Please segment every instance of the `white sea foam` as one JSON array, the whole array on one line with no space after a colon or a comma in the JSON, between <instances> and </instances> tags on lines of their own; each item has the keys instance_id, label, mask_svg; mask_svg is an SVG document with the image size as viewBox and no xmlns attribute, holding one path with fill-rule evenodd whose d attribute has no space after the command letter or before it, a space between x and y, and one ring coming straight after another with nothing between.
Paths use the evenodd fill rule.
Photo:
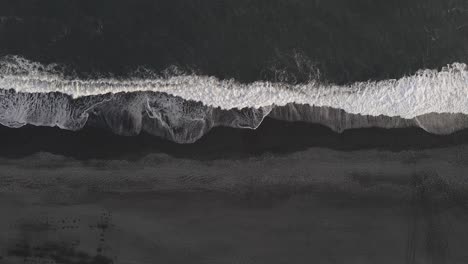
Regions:
<instances>
[{"instance_id":1,"label":"white sea foam","mask_svg":"<svg viewBox=\"0 0 468 264\"><path fill-rule=\"evenodd\" d=\"M208 106L219 107L223 109L260 108L274 105L281 106L291 103L325 106L341 109L351 114L398 116L405 118L412 118L429 113L461 113L468 114L468 69L466 64L458 63L448 65L440 70L421 70L413 75L394 80L360 82L342 86L329 84L325 85L312 81L306 84L289 85L281 83L263 82L256 82L248 84L242 84L233 80L222 80L212 77L192 75L185 75L162 78L141 79L136 78L121 80L108 78L87 80L66 78L54 70L54 65L43 65L16 57L9 57L0 61L0 89L13 89L17 92L28 93L41 93L58 92L70 95L74 98L112 93L147 91L162 92L189 100L198 101Z\"/></svg>"}]
</instances>

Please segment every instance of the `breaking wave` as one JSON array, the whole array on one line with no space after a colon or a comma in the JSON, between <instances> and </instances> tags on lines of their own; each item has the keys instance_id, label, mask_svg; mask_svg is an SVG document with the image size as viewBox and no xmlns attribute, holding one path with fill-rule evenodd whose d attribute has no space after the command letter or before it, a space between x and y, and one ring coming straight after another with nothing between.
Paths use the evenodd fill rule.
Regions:
<instances>
[{"instance_id":1,"label":"breaking wave","mask_svg":"<svg viewBox=\"0 0 468 264\"><path fill-rule=\"evenodd\" d=\"M268 82L240 83L234 80L222 80L212 77L189 74L163 77L119 79L115 78L79 79L65 76L57 65L44 65L13 56L9 56L0 60L0 124L11 127L18 127L28 124L43 126L57 126L64 129L79 130L88 124L110 128L116 133L124 135L135 135L142 131L182 143L194 142L215 126L225 126L256 129L266 116L287 121L302 121L320 123L339 131L350 128L373 127L393 128L397 127L418 126L432 133L446 134L468 127L468 69L465 64L455 63L438 70L421 70L413 75L391 80L360 82L342 86L311 81L303 84L291 84Z\"/></svg>"}]
</instances>

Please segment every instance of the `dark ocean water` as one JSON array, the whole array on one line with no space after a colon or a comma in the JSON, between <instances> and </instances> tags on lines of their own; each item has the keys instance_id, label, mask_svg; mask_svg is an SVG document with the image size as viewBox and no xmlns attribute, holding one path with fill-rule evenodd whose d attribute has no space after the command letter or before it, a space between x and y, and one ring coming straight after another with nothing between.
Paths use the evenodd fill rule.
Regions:
<instances>
[{"instance_id":1,"label":"dark ocean water","mask_svg":"<svg viewBox=\"0 0 468 264\"><path fill-rule=\"evenodd\" d=\"M176 0L171 1L159 0L2 0L0 4L0 55L20 55L34 61L49 63L62 63L84 75L108 74L125 75L142 66L157 72L174 65L185 70L223 78L234 78L241 81L250 81L262 79L299 82L320 76L323 80L338 83L400 77L424 68L437 68L452 62L468 62L468 2L463 0L284 0L198 0L194 1Z\"/></svg>"}]
</instances>

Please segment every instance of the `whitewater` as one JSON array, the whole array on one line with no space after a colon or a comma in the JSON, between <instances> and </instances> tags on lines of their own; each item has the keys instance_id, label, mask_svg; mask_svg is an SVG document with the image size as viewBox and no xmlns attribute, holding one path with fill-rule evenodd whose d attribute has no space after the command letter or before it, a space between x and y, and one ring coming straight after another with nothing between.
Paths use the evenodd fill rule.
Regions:
<instances>
[{"instance_id":1,"label":"whitewater","mask_svg":"<svg viewBox=\"0 0 468 264\"><path fill-rule=\"evenodd\" d=\"M175 76L155 79L129 79L123 80L106 78L89 80L69 79L51 70L53 66L36 63L17 57L10 57L0 62L0 89L11 89L19 93L48 93L57 92L69 95L74 98L107 94L142 92L162 92L188 100L200 102L207 106L227 109L259 108L273 106L283 106L289 103L304 104L321 107L323 106L341 109L351 114L397 116L404 118L412 118L429 113L461 113L468 114L468 69L466 64L456 63L446 66L439 70L421 70L412 75L390 80L361 82L345 85L322 84L312 80L308 83L291 85L283 83L265 82L256 82L248 84L244 84L231 80L220 80L214 77L190 75Z\"/></svg>"},{"instance_id":2,"label":"whitewater","mask_svg":"<svg viewBox=\"0 0 468 264\"><path fill-rule=\"evenodd\" d=\"M27 124L42 126L57 126L64 129L79 130L89 122L109 128L116 133L124 135L136 135L142 131L182 143L195 142L213 127L222 126L256 129L266 116L287 121L303 121L323 124L337 131L351 128L372 127L394 128L399 127L418 126L432 133L446 134L468 127L468 66L458 62L438 69L426 69L398 79L360 82L344 85L327 84L314 80L300 84L260 81L246 84L231 80L221 80L214 77L191 74L182 74L171 76L143 78L105 78L81 79L65 76L57 65L45 65L15 56L8 56L0 60L0 124L11 127L20 127Z\"/></svg>"}]
</instances>

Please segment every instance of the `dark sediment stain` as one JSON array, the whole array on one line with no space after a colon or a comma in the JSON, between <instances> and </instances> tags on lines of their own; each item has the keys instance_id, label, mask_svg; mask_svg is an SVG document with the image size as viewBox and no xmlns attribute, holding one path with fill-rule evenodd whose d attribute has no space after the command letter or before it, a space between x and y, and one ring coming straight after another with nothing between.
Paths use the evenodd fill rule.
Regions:
<instances>
[{"instance_id":1,"label":"dark sediment stain","mask_svg":"<svg viewBox=\"0 0 468 264\"><path fill-rule=\"evenodd\" d=\"M30 263L42 263L46 260L51 260L58 264L112 264L114 261L106 257L99 254L92 256L82 251L78 251L72 247L64 244L50 242L42 244L41 246L32 246L26 242L22 243L18 243L7 250L7 257L12 258L16 257L21 258Z\"/></svg>"}]
</instances>

